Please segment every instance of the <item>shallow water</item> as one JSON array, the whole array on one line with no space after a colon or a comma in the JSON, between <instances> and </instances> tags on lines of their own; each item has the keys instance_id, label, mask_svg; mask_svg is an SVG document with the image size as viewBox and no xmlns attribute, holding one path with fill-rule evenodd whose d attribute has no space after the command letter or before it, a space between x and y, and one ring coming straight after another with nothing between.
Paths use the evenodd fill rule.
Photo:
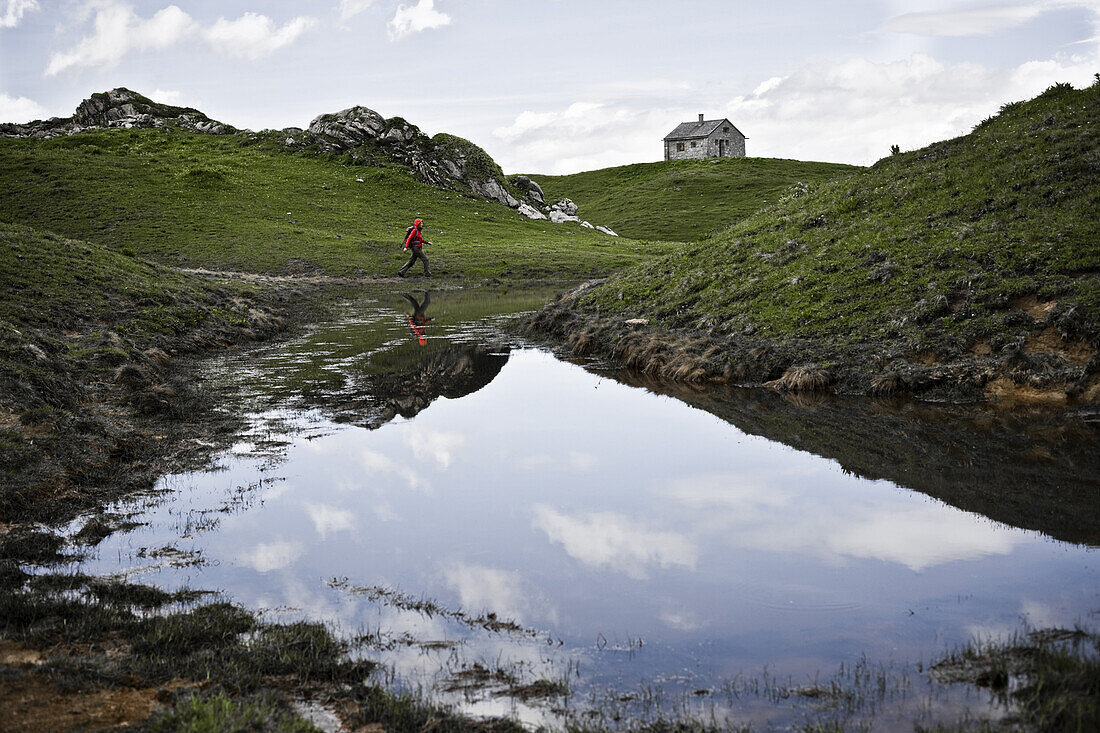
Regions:
<instances>
[{"instance_id":1,"label":"shallow water","mask_svg":"<svg viewBox=\"0 0 1100 733\"><path fill-rule=\"evenodd\" d=\"M159 487L169 492L139 507L146 526L104 540L85 572L134 574L160 586L222 589L229 598L281 620L301 617L332 622L345 637L368 637L362 653L383 660L396 687L418 690L476 713L514 714L531 723L560 723L564 714L595 708L603 721L680 712L787 725L804 714L773 688L826 681L840 669L890 673L871 712L832 711L837 719L875 717L876 725L911 729L913 719L954 719L966 707L987 714L990 705L980 694L941 690L930 699L922 668L952 645L1021 629L1094 622L1100 599L1095 548L1003 524L885 480L863 479L832 459L745 432L711 412L575 365L507 334L505 313L534 307L546 294L434 293L416 321L423 294L393 292L349 303L344 317L293 342L224 359L215 376L236 385L254 413L254 435L222 458L219 470L166 477ZM496 693L542 678L569 684L569 699L527 700ZM486 686L456 675L476 662L500 674ZM746 398L732 391L720 399L741 405Z\"/></svg>"}]
</instances>

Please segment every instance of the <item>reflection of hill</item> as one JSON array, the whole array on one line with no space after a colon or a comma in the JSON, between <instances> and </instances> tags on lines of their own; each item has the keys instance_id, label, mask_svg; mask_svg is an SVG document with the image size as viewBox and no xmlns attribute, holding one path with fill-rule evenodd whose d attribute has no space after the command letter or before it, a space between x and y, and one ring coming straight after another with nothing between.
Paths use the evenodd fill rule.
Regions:
<instances>
[{"instance_id":1,"label":"reflection of hill","mask_svg":"<svg viewBox=\"0 0 1100 733\"><path fill-rule=\"evenodd\" d=\"M409 361L388 363L383 369L374 369L352 375L353 384L346 385L339 393L327 395L323 409L335 411L334 419L339 422L349 422L372 429L379 427L399 415L406 418L413 417L441 396L454 399L473 393L490 383L495 378L509 358L508 350L490 349L483 345L465 344L449 344L442 348L429 351L410 352L420 357Z\"/></svg>"},{"instance_id":2,"label":"reflection of hill","mask_svg":"<svg viewBox=\"0 0 1100 733\"><path fill-rule=\"evenodd\" d=\"M726 420L746 433L762 436L836 461L847 471L868 479L884 479L935 498L953 506L1016 527L1037 530L1062 541L1100 546L1100 426L1062 414L1039 411L1006 413L975 405L963 408L910 403L895 406L833 399L796 403L769 392L757 390L728 390L694 391L689 387L651 383L635 376L622 375L622 381L674 397Z\"/></svg>"}]
</instances>

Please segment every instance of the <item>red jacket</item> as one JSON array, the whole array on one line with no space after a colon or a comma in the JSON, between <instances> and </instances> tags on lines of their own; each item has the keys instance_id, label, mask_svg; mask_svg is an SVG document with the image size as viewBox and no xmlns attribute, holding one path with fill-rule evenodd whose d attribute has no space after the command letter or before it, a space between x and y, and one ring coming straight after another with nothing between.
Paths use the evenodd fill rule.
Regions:
<instances>
[{"instance_id":1,"label":"red jacket","mask_svg":"<svg viewBox=\"0 0 1100 733\"><path fill-rule=\"evenodd\" d=\"M417 247L421 247L425 242L419 229L413 227L408 235L404 245L404 250L411 246Z\"/></svg>"}]
</instances>

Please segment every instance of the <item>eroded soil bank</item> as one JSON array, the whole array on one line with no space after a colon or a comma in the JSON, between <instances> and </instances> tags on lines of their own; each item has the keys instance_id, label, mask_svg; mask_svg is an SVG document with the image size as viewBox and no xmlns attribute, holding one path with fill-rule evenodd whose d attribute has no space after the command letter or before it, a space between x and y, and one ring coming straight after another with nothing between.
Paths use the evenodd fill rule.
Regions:
<instances>
[{"instance_id":1,"label":"eroded soil bank","mask_svg":"<svg viewBox=\"0 0 1100 733\"><path fill-rule=\"evenodd\" d=\"M1053 310L1029 298L1014 303L1008 319L1028 326L1028 336L1005 341L995 353L988 345L965 353L946 348L915 350L903 343L867 343L844 347L822 341L757 339L747 336L713 335L703 331L661 329L642 318L608 317L577 307L577 299L594 285L594 280L560 296L526 321L528 332L544 335L565 346L575 356L596 356L612 359L628 369L661 379L687 383L718 383L744 387L767 387L787 394L832 392L845 395L900 396L929 401L969 403L987 401L1008 405L1037 404L1094 412L1100 407L1100 358L1094 343L1066 338L1052 317Z\"/></svg>"}]
</instances>

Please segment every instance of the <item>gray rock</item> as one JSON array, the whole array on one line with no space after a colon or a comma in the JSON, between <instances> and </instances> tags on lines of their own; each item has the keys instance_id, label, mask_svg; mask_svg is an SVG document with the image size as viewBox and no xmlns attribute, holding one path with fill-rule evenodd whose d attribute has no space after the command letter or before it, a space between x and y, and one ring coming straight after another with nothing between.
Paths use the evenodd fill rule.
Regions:
<instances>
[{"instance_id":1,"label":"gray rock","mask_svg":"<svg viewBox=\"0 0 1100 733\"><path fill-rule=\"evenodd\" d=\"M536 220L544 220L548 217L540 211L529 204L525 203L520 203L518 207L518 212L531 219Z\"/></svg>"},{"instance_id":2,"label":"gray rock","mask_svg":"<svg viewBox=\"0 0 1100 733\"><path fill-rule=\"evenodd\" d=\"M569 216L576 216L578 209L577 205L568 198L565 198L551 205L551 209L559 211Z\"/></svg>"},{"instance_id":3,"label":"gray rock","mask_svg":"<svg viewBox=\"0 0 1100 733\"><path fill-rule=\"evenodd\" d=\"M580 218L565 213L565 212L558 209L552 208L549 215L549 218L552 223L580 222Z\"/></svg>"},{"instance_id":4,"label":"gray rock","mask_svg":"<svg viewBox=\"0 0 1100 733\"><path fill-rule=\"evenodd\" d=\"M526 198L530 200L536 205L541 206L545 204L543 191L539 185L527 176L520 175L513 178L513 184L518 188L524 192Z\"/></svg>"},{"instance_id":5,"label":"gray rock","mask_svg":"<svg viewBox=\"0 0 1100 733\"><path fill-rule=\"evenodd\" d=\"M378 139L385 131L385 120L376 112L360 105L332 114L321 115L312 121L308 129L317 141L319 149L326 152L338 152L357 147L369 141Z\"/></svg>"},{"instance_id":6,"label":"gray rock","mask_svg":"<svg viewBox=\"0 0 1100 733\"><path fill-rule=\"evenodd\" d=\"M611 236L618 237L618 236L615 232L608 228L603 226L596 226L595 228L599 231Z\"/></svg>"},{"instance_id":7,"label":"gray rock","mask_svg":"<svg viewBox=\"0 0 1100 733\"><path fill-rule=\"evenodd\" d=\"M512 208L517 208L519 205L519 201L509 194L498 181L492 179L483 182L475 181L470 181L468 184L473 191L479 195L502 203Z\"/></svg>"}]
</instances>

